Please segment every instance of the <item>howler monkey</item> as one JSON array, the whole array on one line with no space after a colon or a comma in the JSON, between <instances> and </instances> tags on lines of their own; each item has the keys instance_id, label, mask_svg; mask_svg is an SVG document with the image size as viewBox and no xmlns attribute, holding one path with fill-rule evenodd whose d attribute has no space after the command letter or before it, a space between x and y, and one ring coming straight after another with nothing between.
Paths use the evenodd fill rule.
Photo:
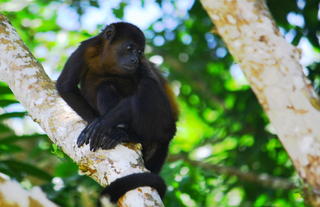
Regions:
<instances>
[{"instance_id":1,"label":"howler monkey","mask_svg":"<svg viewBox=\"0 0 320 207\"><path fill-rule=\"evenodd\" d=\"M77 145L90 144L90 148L93 152L99 148L110 149L123 142L136 142L141 143L143 148L142 152L146 168L152 173L137 173L120 178L111 183L103 192L109 195L112 202L116 202L120 197L128 191L141 186L150 186L158 190L162 198L167 186L158 174L166 158L169 143L176 131L176 124L178 113L173 94L166 81L154 66L144 57L145 37L140 29L130 23L120 22L111 24L96 36L82 42L68 60L56 84L58 92L62 97L88 124L78 137Z\"/></svg>"}]
</instances>

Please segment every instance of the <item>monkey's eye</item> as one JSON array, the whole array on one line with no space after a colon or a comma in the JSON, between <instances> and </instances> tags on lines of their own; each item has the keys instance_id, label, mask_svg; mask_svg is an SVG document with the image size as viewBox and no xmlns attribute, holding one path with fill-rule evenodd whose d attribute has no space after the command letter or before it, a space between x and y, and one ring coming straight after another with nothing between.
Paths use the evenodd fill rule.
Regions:
<instances>
[{"instance_id":1,"label":"monkey's eye","mask_svg":"<svg viewBox=\"0 0 320 207\"><path fill-rule=\"evenodd\" d=\"M133 47L131 45L127 45L126 48L126 50L130 51L130 49L131 51Z\"/></svg>"},{"instance_id":2,"label":"monkey's eye","mask_svg":"<svg viewBox=\"0 0 320 207\"><path fill-rule=\"evenodd\" d=\"M142 50L139 50L137 51L140 56L142 54Z\"/></svg>"}]
</instances>

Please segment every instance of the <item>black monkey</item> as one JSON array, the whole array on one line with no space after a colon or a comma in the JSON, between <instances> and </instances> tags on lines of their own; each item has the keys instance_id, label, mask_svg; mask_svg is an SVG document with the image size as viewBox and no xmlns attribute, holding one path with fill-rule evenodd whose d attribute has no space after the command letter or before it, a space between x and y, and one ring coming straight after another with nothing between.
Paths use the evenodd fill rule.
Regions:
<instances>
[{"instance_id":1,"label":"black monkey","mask_svg":"<svg viewBox=\"0 0 320 207\"><path fill-rule=\"evenodd\" d=\"M176 123L178 115L178 111L174 96L166 81L154 66L144 57L145 37L140 29L130 23L120 22L111 24L104 29L100 34L83 42L69 58L56 84L58 92L62 97L88 124L78 138L77 143L79 147L90 142L90 148L93 152L99 148L110 149L123 142L136 142L141 143L143 148L142 152L146 167L152 173L137 173L115 180L103 192L109 195L112 202L116 202L124 194L128 191L141 186L150 186L158 190L162 198L167 188L162 178L158 175L165 160L167 154L169 143L176 131Z\"/></svg>"}]
</instances>

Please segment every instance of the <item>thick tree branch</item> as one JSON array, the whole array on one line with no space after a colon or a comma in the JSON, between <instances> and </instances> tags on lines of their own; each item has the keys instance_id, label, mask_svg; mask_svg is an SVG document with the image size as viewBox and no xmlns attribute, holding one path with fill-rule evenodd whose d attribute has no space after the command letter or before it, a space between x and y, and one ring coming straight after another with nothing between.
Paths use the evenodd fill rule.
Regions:
<instances>
[{"instance_id":1,"label":"thick tree branch","mask_svg":"<svg viewBox=\"0 0 320 207\"><path fill-rule=\"evenodd\" d=\"M40 64L34 58L23 43L14 29L5 17L0 14L0 79L7 83L17 98L26 109L30 115L43 129L54 143L58 145L69 156L79 165L80 170L95 180L100 184L105 186L116 179L132 173L146 172L141 158L140 145L120 145L111 150L99 150L96 152L90 152L88 145L79 149L76 145L76 138L84 127L85 123L80 118L58 95L53 82L48 78ZM157 191L149 187L145 187L130 191L118 201L118 206L135 207L158 206L163 206Z\"/></svg>"},{"instance_id":2,"label":"thick tree branch","mask_svg":"<svg viewBox=\"0 0 320 207\"><path fill-rule=\"evenodd\" d=\"M314 199L310 202L315 206L320 206L320 175L319 171L320 165L320 106L318 97L303 73L302 67L299 63L300 55L300 51L296 48L288 43L281 35L272 18L267 8L264 0L201 0L202 4L209 14L216 27L217 32L221 35L230 51L243 70L261 104L268 115L275 130L293 162L302 179L308 183L318 199Z\"/></svg>"}]
</instances>

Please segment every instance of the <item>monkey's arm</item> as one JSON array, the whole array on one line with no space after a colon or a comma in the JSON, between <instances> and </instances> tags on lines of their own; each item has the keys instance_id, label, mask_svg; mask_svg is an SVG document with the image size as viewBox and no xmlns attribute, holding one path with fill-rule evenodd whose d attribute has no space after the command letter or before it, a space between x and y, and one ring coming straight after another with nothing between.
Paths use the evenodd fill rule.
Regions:
<instances>
[{"instance_id":1,"label":"monkey's arm","mask_svg":"<svg viewBox=\"0 0 320 207\"><path fill-rule=\"evenodd\" d=\"M100 115L101 116L105 114L106 114L119 103L121 98L118 91L115 88L109 81L105 81L98 87L97 92L97 109Z\"/></svg>"},{"instance_id":2,"label":"monkey's arm","mask_svg":"<svg viewBox=\"0 0 320 207\"><path fill-rule=\"evenodd\" d=\"M70 57L67 62L63 70L56 83L57 89L60 95L74 111L75 111L86 121L90 123L98 116L97 112L92 108L81 94L79 88L77 86L80 80L81 74L85 72L84 52L84 48L80 46Z\"/></svg>"},{"instance_id":3,"label":"monkey's arm","mask_svg":"<svg viewBox=\"0 0 320 207\"><path fill-rule=\"evenodd\" d=\"M156 80L148 77L142 79L135 94L120 101L118 105L117 105L107 113L87 126L80 135L78 139L78 147L85 143L89 143L90 139L90 149L94 151L100 147L107 149L112 148L116 145L122 142L139 142L142 144L149 141L163 143L168 143L175 131L174 119L172 117L172 113L170 109L170 105L164 91ZM110 138L110 133L113 127L114 127L120 124L128 124L130 128L132 128L138 137L128 135L127 140ZM148 138L153 140L143 140L142 137Z\"/></svg>"},{"instance_id":4,"label":"monkey's arm","mask_svg":"<svg viewBox=\"0 0 320 207\"><path fill-rule=\"evenodd\" d=\"M118 115L113 112L109 116L109 112L113 110L117 105L121 105L117 107L116 111L123 107L122 105L128 105L129 100L122 100L121 104L119 104L121 98L119 94L110 82L106 81L101 84L97 90L97 109L99 113L99 117L89 124L83 131L78 138L77 143L79 147L84 144L88 144L91 139L90 149L94 151L100 147L108 149L113 147L120 142L128 140L128 134L126 131L127 126L124 122L120 122L121 126L116 125L110 129L109 133L105 132L97 132L97 130L102 130L105 124L104 121L108 116L117 117L122 116L122 120L125 120L122 113ZM93 137L92 133L97 133L103 136L104 137ZM127 111L125 111L126 115L128 115ZM124 111L122 109L119 111ZM109 141L106 139L110 139Z\"/></svg>"},{"instance_id":5,"label":"monkey's arm","mask_svg":"<svg viewBox=\"0 0 320 207\"><path fill-rule=\"evenodd\" d=\"M172 137L175 130L171 126L170 109L166 107L169 105L161 87L160 88L158 82L151 78L144 78L140 83L136 92L133 96L123 99L113 108L96 122L93 122L80 134L79 139L84 139L87 144L90 139L90 149L95 150L100 147L104 149L112 148L122 142L140 142L143 146L143 153L146 166L152 173L141 173L129 175L118 179L113 182L106 188L102 194L106 194L110 197L112 202L116 202L120 197L130 190L143 186L149 186L157 190L162 199L166 190L166 186L162 178L158 175L153 173L158 173L161 169L167 154L169 141ZM120 139L116 139L110 136L112 128L121 123L128 123L131 128L134 124L134 132L136 129L139 137L129 135L126 140ZM140 139L147 136L149 139ZM150 139L155 139L157 140L148 140ZM140 137L141 134L145 135Z\"/></svg>"},{"instance_id":6,"label":"monkey's arm","mask_svg":"<svg viewBox=\"0 0 320 207\"><path fill-rule=\"evenodd\" d=\"M85 143L88 144L90 140L90 150L95 151L100 147L104 149L109 149L114 147L118 144L122 142L130 141L128 136L110 136L115 127L117 127L119 124L128 123L131 117L131 109L130 105L132 101L131 98L127 98L120 101L118 105L117 105L111 110L103 116L96 119L91 123L87 125L87 126L81 133L78 138L78 142L77 143L79 147Z\"/></svg>"}]
</instances>

